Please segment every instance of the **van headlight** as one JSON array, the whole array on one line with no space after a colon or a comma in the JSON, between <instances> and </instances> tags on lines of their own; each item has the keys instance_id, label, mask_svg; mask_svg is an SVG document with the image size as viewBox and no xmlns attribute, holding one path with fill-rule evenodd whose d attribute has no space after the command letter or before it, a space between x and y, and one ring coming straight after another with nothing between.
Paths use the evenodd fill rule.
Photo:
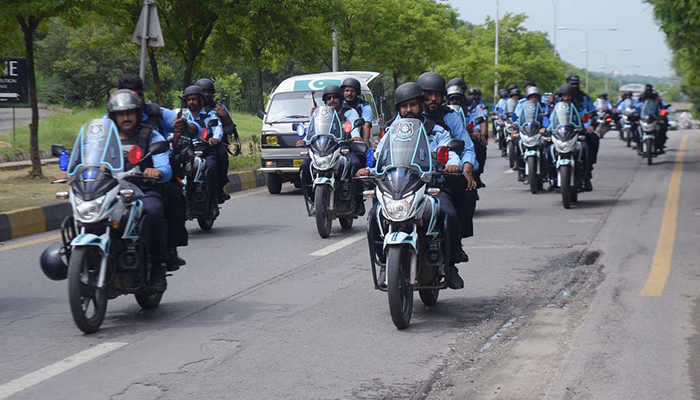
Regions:
<instances>
[{"instance_id":1,"label":"van headlight","mask_svg":"<svg viewBox=\"0 0 700 400\"><path fill-rule=\"evenodd\" d=\"M332 162L335 154L334 153L326 156L321 156L313 155L313 161L316 167L316 169L322 170L326 170L330 168L332 166ZM314 153L309 153L312 154Z\"/></svg>"},{"instance_id":2,"label":"van headlight","mask_svg":"<svg viewBox=\"0 0 700 400\"><path fill-rule=\"evenodd\" d=\"M94 200L88 201L84 201L78 197L74 195L75 206L75 210L77 219L82 222L91 222L98 214L101 209L104 202L106 198L106 194Z\"/></svg>"},{"instance_id":3,"label":"van headlight","mask_svg":"<svg viewBox=\"0 0 700 400\"><path fill-rule=\"evenodd\" d=\"M382 195L384 206L384 210L389 218L396 221L406 220L410 215L413 209L413 202L415 198L415 192L401 199L397 200L393 199L389 196Z\"/></svg>"}]
</instances>

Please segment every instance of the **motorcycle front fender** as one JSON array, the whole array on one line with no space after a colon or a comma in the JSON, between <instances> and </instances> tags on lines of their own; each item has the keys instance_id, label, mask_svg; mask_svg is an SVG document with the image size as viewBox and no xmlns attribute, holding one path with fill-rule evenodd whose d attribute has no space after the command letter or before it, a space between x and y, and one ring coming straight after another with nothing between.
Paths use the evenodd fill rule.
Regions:
<instances>
[{"instance_id":1,"label":"motorcycle front fender","mask_svg":"<svg viewBox=\"0 0 700 400\"><path fill-rule=\"evenodd\" d=\"M314 179L313 185L314 189L318 186L321 185L328 185L332 188L336 187L335 186L335 178L333 177L322 177L320 176Z\"/></svg>"},{"instance_id":2,"label":"motorcycle front fender","mask_svg":"<svg viewBox=\"0 0 700 400\"><path fill-rule=\"evenodd\" d=\"M110 246L110 242L109 233L106 233L100 236L94 234L84 233L75 237L71 242L71 246L74 247L95 246L100 248L105 255L109 255Z\"/></svg>"}]
</instances>

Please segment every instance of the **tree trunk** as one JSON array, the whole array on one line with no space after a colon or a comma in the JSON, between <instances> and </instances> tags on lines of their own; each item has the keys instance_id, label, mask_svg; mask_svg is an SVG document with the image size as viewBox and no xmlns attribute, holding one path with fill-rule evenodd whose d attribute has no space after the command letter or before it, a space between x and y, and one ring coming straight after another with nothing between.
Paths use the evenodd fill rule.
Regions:
<instances>
[{"instance_id":1,"label":"tree trunk","mask_svg":"<svg viewBox=\"0 0 700 400\"><path fill-rule=\"evenodd\" d=\"M284 74L284 79L288 79L291 72L292 62L292 58L290 57L288 57L286 62Z\"/></svg>"},{"instance_id":2,"label":"tree trunk","mask_svg":"<svg viewBox=\"0 0 700 400\"><path fill-rule=\"evenodd\" d=\"M182 90L184 91L184 89L191 85L191 78L194 66L195 59L193 58L189 58L191 59L188 59L184 73Z\"/></svg>"},{"instance_id":3,"label":"tree trunk","mask_svg":"<svg viewBox=\"0 0 700 400\"><path fill-rule=\"evenodd\" d=\"M259 110L264 110L264 102L263 83L262 68L258 66L257 68L258 82L259 107Z\"/></svg>"},{"instance_id":4,"label":"tree trunk","mask_svg":"<svg viewBox=\"0 0 700 400\"><path fill-rule=\"evenodd\" d=\"M40 20L31 16L25 20L24 17L17 17L18 21L22 29L24 37L25 49L27 60L29 87L29 95L30 105L32 112L31 121L29 125L30 133L30 157L32 164L32 170L30 174L33 177L43 177L39 152L38 136L39 118L34 59L34 34L39 24Z\"/></svg>"},{"instance_id":5,"label":"tree trunk","mask_svg":"<svg viewBox=\"0 0 700 400\"><path fill-rule=\"evenodd\" d=\"M152 74L154 83L154 88L156 97L158 104L162 107L166 107L162 97L162 86L158 71L157 59L156 58L155 49L149 46L148 50L149 58L152 70Z\"/></svg>"}]
</instances>

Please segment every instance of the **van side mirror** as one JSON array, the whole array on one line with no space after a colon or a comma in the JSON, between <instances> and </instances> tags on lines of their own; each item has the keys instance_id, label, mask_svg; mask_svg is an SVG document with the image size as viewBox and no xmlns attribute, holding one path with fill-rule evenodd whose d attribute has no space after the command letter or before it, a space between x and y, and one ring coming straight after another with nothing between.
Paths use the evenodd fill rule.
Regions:
<instances>
[{"instance_id":1,"label":"van side mirror","mask_svg":"<svg viewBox=\"0 0 700 400\"><path fill-rule=\"evenodd\" d=\"M60 157L61 153L65 151L66 151L66 147L60 144L53 144L51 147L51 153L53 157Z\"/></svg>"},{"instance_id":2,"label":"van side mirror","mask_svg":"<svg viewBox=\"0 0 700 400\"><path fill-rule=\"evenodd\" d=\"M448 144L448 149L458 154L464 153L463 152L465 147L465 143L463 140L455 139L451 139L449 143Z\"/></svg>"},{"instance_id":3,"label":"van side mirror","mask_svg":"<svg viewBox=\"0 0 700 400\"><path fill-rule=\"evenodd\" d=\"M263 120L266 114L263 110L258 110L258 113L257 111L256 116L262 120Z\"/></svg>"}]
</instances>

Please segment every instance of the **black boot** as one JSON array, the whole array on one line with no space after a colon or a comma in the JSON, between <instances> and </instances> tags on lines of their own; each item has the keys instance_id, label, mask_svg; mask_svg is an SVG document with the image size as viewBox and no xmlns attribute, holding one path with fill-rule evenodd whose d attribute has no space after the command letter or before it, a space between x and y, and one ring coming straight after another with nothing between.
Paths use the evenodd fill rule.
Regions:
<instances>
[{"instance_id":1,"label":"black boot","mask_svg":"<svg viewBox=\"0 0 700 400\"><path fill-rule=\"evenodd\" d=\"M386 268L384 267L380 267L380 269L377 275L377 282L379 286L385 288L386 286Z\"/></svg>"},{"instance_id":2,"label":"black boot","mask_svg":"<svg viewBox=\"0 0 700 400\"><path fill-rule=\"evenodd\" d=\"M460 289L464 288L464 282L462 278L461 278L459 274L458 269L453 263L450 267L451 268L450 273L450 278L448 282L448 287L451 289Z\"/></svg>"},{"instance_id":3,"label":"black boot","mask_svg":"<svg viewBox=\"0 0 700 400\"><path fill-rule=\"evenodd\" d=\"M162 265L157 265L159 266L154 266L151 272L151 276L150 285L151 290L155 292L163 292L167 289L166 272Z\"/></svg>"},{"instance_id":4,"label":"black boot","mask_svg":"<svg viewBox=\"0 0 700 400\"><path fill-rule=\"evenodd\" d=\"M176 248L172 248L168 249L169 255L169 260L166 266L166 270L169 272L177 271L182 266L186 265L186 261L179 256Z\"/></svg>"}]
</instances>

